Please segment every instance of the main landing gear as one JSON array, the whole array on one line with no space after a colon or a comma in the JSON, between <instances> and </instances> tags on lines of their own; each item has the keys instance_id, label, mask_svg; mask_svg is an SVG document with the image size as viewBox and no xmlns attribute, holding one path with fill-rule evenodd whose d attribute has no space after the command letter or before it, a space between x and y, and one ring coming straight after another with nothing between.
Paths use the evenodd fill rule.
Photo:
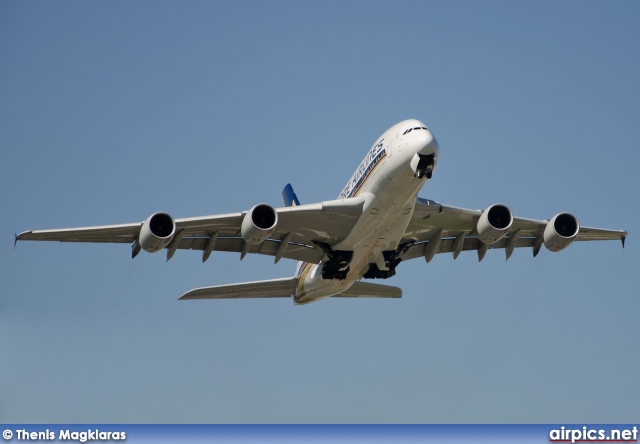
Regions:
<instances>
[{"instance_id":1,"label":"main landing gear","mask_svg":"<svg viewBox=\"0 0 640 444\"><path fill-rule=\"evenodd\" d=\"M426 176L427 179L431 179L433 173L433 169L435 161L433 154L427 155L423 155L419 154L420 161L419 162L416 169L416 174L415 174L417 178L421 179Z\"/></svg>"},{"instance_id":2,"label":"main landing gear","mask_svg":"<svg viewBox=\"0 0 640 444\"><path fill-rule=\"evenodd\" d=\"M368 270L363 277L367 279L386 279L391 277L395 275L396 273L395 269L402 259L398 257L401 254L407 249L403 246L396 251L384 251L383 255L385 262L385 266L389 269L385 270L380 270L376 263L371 263Z\"/></svg>"},{"instance_id":3,"label":"main landing gear","mask_svg":"<svg viewBox=\"0 0 640 444\"><path fill-rule=\"evenodd\" d=\"M328 258L322 265L322 279L334 279L341 280L346 279L347 275L350 270L349 264L353 258L353 252L351 251L332 250L329 245L321 242L313 242L321 248Z\"/></svg>"}]
</instances>

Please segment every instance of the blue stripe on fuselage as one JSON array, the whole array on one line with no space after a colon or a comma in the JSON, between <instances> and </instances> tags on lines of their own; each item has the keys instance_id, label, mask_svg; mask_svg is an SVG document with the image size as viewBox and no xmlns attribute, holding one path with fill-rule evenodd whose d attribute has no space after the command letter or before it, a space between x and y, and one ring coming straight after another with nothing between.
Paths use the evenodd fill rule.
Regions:
<instances>
[{"instance_id":1,"label":"blue stripe on fuselage","mask_svg":"<svg viewBox=\"0 0 640 444\"><path fill-rule=\"evenodd\" d=\"M382 149L382 139L377 145L372 148L358 168L347 185L338 198L348 198L356 196L375 168L386 155L386 149ZM306 262L298 262L296 275L300 284L300 280L305 278L310 269L313 264ZM290 185L288 184L284 191L283 196L287 193L286 201L290 201L290 192L294 198L297 202L297 198ZM365 162L370 158L369 163Z\"/></svg>"},{"instance_id":2,"label":"blue stripe on fuselage","mask_svg":"<svg viewBox=\"0 0 640 444\"><path fill-rule=\"evenodd\" d=\"M356 196L372 172L379 163L386 155L386 150L382 150L369 162L367 166L361 166L352 177L350 181L344 189L338 198L348 198Z\"/></svg>"}]
</instances>

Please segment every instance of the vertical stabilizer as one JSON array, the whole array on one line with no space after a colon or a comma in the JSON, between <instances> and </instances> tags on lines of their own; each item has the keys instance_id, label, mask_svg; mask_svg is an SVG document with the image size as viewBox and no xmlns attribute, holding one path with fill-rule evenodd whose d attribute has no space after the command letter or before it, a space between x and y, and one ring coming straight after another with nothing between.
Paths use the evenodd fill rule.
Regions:
<instances>
[{"instance_id":1,"label":"vertical stabilizer","mask_svg":"<svg viewBox=\"0 0 640 444\"><path fill-rule=\"evenodd\" d=\"M283 203L285 207L299 206L300 203L295 193L291 184L289 182L284 188L282 192ZM296 276L299 276L305 263L301 261L298 261L296 267Z\"/></svg>"},{"instance_id":2,"label":"vertical stabilizer","mask_svg":"<svg viewBox=\"0 0 640 444\"><path fill-rule=\"evenodd\" d=\"M300 205L300 203L291 185L292 184L287 184L284 188L282 194L283 199L283 203L285 207L298 206Z\"/></svg>"}]
</instances>

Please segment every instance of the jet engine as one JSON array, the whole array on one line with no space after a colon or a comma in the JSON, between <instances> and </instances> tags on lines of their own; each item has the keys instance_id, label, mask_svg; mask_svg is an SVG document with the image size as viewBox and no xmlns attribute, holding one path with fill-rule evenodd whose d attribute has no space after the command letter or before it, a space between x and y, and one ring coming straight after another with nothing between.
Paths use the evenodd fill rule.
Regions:
<instances>
[{"instance_id":1,"label":"jet engine","mask_svg":"<svg viewBox=\"0 0 640 444\"><path fill-rule=\"evenodd\" d=\"M558 252L569 246L575 239L579 231L580 226L576 217L569 213L560 213L555 216L548 222L543 234L544 244L547 249L553 252Z\"/></svg>"},{"instance_id":2,"label":"jet engine","mask_svg":"<svg viewBox=\"0 0 640 444\"><path fill-rule=\"evenodd\" d=\"M159 212L151 215L142 225L138 240L140 247L146 251L152 253L156 252L164 248L171 242L176 230L176 226L172 217L168 213Z\"/></svg>"},{"instance_id":3,"label":"jet engine","mask_svg":"<svg viewBox=\"0 0 640 444\"><path fill-rule=\"evenodd\" d=\"M494 204L485 210L478 221L477 226L478 238L485 244L492 244L500 240L508 233L513 221L513 216L509 208L501 204Z\"/></svg>"},{"instance_id":4,"label":"jet engine","mask_svg":"<svg viewBox=\"0 0 640 444\"><path fill-rule=\"evenodd\" d=\"M257 244L265 241L274 230L278 220L277 214L274 208L267 204L258 204L249 210L244 217L241 226L241 235L245 242L249 244Z\"/></svg>"}]
</instances>

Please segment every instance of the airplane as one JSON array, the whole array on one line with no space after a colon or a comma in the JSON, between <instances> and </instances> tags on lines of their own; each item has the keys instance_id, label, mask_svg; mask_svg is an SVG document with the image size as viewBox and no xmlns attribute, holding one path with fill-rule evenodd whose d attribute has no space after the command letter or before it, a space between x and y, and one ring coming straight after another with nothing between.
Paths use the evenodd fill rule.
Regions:
<instances>
[{"instance_id":1,"label":"airplane","mask_svg":"<svg viewBox=\"0 0 640 444\"><path fill-rule=\"evenodd\" d=\"M370 279L386 279L394 276L400 262L422 257L429 263L438 253L452 253L455 260L462 251L476 250L480 262L489 249L504 249L507 261L516 248L531 247L535 258L543 245L552 252L560 252L574 241L621 240L623 249L627 231L582 227L574 215L565 212L557 214L547 221L514 217L507 205L496 203L482 211L460 208L417 197L419 191L432 176L438 161L439 145L431 130L419 120L409 119L394 125L377 139L351 177L337 199L302 206L291 185L287 184L282 193L284 207L275 208L265 203L257 204L247 211L228 214L176 219L164 212L158 212L137 223L64 229L26 231L16 236L14 240L31 240L68 242L131 243L133 259L142 250L153 254L166 248L168 262L177 250L202 250L202 261L206 262L213 251L237 252L242 260L248 253L273 256L276 263L283 258L297 260L296 272L293 277L193 289L181 296L179 300L243 298L292 298L294 305L302 305L330 297L365 298L401 298L402 290L397 287L362 281Z\"/></svg>"}]
</instances>

